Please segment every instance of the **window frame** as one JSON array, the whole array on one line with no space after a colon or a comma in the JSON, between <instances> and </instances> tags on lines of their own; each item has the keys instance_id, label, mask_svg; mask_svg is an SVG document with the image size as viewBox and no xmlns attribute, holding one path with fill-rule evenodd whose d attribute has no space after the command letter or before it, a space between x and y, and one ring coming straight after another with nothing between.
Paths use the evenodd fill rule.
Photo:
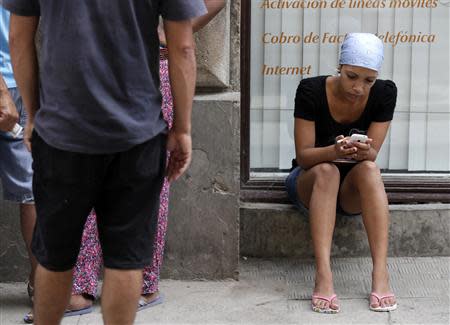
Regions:
<instances>
[{"instance_id":1,"label":"window frame","mask_svg":"<svg viewBox=\"0 0 450 325\"><path fill-rule=\"evenodd\" d=\"M251 5L250 1L241 1L241 51L240 58L241 62L240 66L241 70L241 152L240 175L241 193L240 197L242 202L277 203L288 203L289 201L282 179L251 179L250 174L250 83L250 61L251 55L250 51L251 33ZM439 176L429 176L425 173L420 175L411 175L399 176L394 174L382 175L389 203L394 204L429 203L450 203L450 173Z\"/></svg>"}]
</instances>

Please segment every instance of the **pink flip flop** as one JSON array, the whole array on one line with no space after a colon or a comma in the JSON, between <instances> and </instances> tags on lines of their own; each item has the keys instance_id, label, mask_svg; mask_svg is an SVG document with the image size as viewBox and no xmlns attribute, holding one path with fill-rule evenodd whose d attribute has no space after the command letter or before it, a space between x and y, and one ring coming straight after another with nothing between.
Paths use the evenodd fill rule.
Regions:
<instances>
[{"instance_id":1,"label":"pink flip flop","mask_svg":"<svg viewBox=\"0 0 450 325\"><path fill-rule=\"evenodd\" d=\"M386 306L382 307L381 304L382 299L388 298L395 297L395 295L391 293L383 295L378 295L377 293L373 292L372 292L369 297L369 309L373 311L380 312L385 312L392 311L396 309L397 309L397 303L394 303L396 304L390 306ZM378 301L379 306L377 307L372 307L370 298L372 297L375 297Z\"/></svg>"},{"instance_id":2,"label":"pink flip flop","mask_svg":"<svg viewBox=\"0 0 450 325\"><path fill-rule=\"evenodd\" d=\"M325 301L329 303L329 307L324 309L314 305L312 301L311 300L311 305L312 309L314 312L330 314L335 314L340 312L340 307L337 308L339 309L333 309L330 307L332 303L332 302L337 296L338 295L334 294L329 297L322 296L317 294L313 294L312 296L312 300L317 299Z\"/></svg>"}]
</instances>

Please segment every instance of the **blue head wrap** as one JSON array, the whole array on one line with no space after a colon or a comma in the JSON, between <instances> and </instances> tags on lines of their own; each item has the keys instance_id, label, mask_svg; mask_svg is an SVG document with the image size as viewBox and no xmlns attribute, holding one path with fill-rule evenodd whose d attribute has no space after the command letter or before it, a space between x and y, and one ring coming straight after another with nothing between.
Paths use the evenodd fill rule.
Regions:
<instances>
[{"instance_id":1,"label":"blue head wrap","mask_svg":"<svg viewBox=\"0 0 450 325\"><path fill-rule=\"evenodd\" d=\"M346 36L341 46L341 50L339 64L343 64L357 66L367 68L378 72L381 68L384 57L383 52L383 43L378 37L373 34L367 33L348 33Z\"/></svg>"}]
</instances>

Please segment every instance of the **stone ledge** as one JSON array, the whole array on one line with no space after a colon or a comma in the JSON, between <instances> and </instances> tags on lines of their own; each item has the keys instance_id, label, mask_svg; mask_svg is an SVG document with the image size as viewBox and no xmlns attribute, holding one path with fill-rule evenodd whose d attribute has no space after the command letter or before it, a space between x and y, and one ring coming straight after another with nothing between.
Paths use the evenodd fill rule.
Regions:
<instances>
[{"instance_id":1,"label":"stone ledge","mask_svg":"<svg viewBox=\"0 0 450 325\"><path fill-rule=\"evenodd\" d=\"M395 204L389 205L389 211L418 211L441 210L450 210L450 204L442 203L434 203L430 204ZM240 207L246 209L263 209L263 210L267 209L283 211L285 210L288 211L290 210L297 211L296 206L289 204L267 203L262 203L242 202Z\"/></svg>"},{"instance_id":2,"label":"stone ledge","mask_svg":"<svg viewBox=\"0 0 450 325\"><path fill-rule=\"evenodd\" d=\"M196 94L194 98L194 102L201 101L215 101L230 102L228 101L236 102L240 102L240 98L241 94L240 92L219 92L215 93L208 93Z\"/></svg>"},{"instance_id":3,"label":"stone ledge","mask_svg":"<svg viewBox=\"0 0 450 325\"><path fill-rule=\"evenodd\" d=\"M299 211L292 205L278 204L245 203L241 205L240 222L240 250L241 256L263 257L290 257L311 258L313 252L310 235L308 217L300 215ZM390 205L390 211L391 219L389 256L450 256L450 204L425 204L423 205ZM339 257L350 257L371 256L361 216L354 217L337 217L332 250L332 255Z\"/></svg>"}]
</instances>

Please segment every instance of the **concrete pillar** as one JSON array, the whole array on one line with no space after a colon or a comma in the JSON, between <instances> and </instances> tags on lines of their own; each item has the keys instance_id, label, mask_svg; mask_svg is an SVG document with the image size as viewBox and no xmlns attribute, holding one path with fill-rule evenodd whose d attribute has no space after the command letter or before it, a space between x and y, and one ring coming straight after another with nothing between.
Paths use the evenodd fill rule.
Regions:
<instances>
[{"instance_id":1,"label":"concrete pillar","mask_svg":"<svg viewBox=\"0 0 450 325\"><path fill-rule=\"evenodd\" d=\"M185 175L172 186L171 191L167 245L163 276L172 278L209 279L237 278L239 253L239 228L240 148L239 127L240 121L238 93L218 94L197 96L194 103L193 118L193 157L191 166Z\"/></svg>"}]
</instances>

